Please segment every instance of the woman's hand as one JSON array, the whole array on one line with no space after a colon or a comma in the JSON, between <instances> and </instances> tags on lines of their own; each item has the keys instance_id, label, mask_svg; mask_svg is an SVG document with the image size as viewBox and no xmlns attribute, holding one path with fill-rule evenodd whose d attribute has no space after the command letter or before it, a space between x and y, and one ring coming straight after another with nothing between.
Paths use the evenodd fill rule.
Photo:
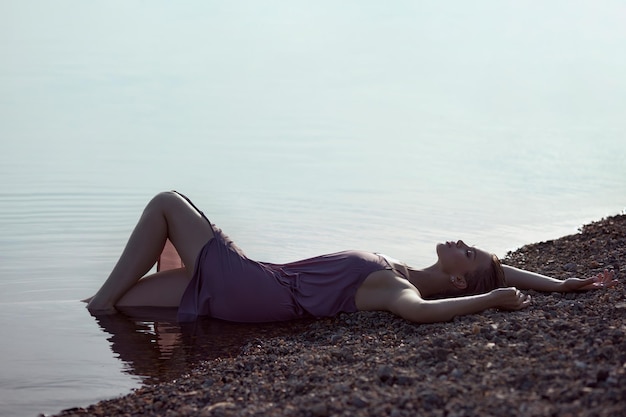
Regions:
<instances>
[{"instance_id":1,"label":"woman's hand","mask_svg":"<svg viewBox=\"0 0 626 417\"><path fill-rule=\"evenodd\" d=\"M530 296L521 292L521 291L514 287L508 287L504 288L498 288L490 292L491 296L493 299L494 303L493 307L509 310L519 310L527 307L531 304L532 300Z\"/></svg>"},{"instance_id":2,"label":"woman's hand","mask_svg":"<svg viewBox=\"0 0 626 417\"><path fill-rule=\"evenodd\" d=\"M618 282L615 278L615 274L613 270L610 271L606 270L605 271L587 279L573 278L568 278L560 283L558 291L564 292L575 291L582 291L614 287Z\"/></svg>"}]
</instances>

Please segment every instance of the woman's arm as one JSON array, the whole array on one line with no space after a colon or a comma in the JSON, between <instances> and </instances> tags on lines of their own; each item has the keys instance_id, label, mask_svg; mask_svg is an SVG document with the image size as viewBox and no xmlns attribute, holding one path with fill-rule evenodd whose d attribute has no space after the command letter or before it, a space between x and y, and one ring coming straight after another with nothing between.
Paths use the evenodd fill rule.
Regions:
<instances>
[{"instance_id":1,"label":"woman's arm","mask_svg":"<svg viewBox=\"0 0 626 417\"><path fill-rule=\"evenodd\" d=\"M424 300L417 291L410 289L399 291L395 297L391 297L389 301L388 310L395 314L413 322L422 323L431 323L448 321L456 316L477 313L490 308L501 308L509 310L517 310L527 307L531 302L531 298L515 288L499 288L488 293L455 298L432 300Z\"/></svg>"},{"instance_id":2,"label":"woman's arm","mask_svg":"<svg viewBox=\"0 0 626 417\"><path fill-rule=\"evenodd\" d=\"M596 276L584 279L576 278L569 278L565 280L561 280L506 265L502 265L505 275L506 285L516 287L522 289L530 289L547 292L562 292L595 289L605 287L609 287L615 285L614 275L613 271L601 273Z\"/></svg>"}]
</instances>

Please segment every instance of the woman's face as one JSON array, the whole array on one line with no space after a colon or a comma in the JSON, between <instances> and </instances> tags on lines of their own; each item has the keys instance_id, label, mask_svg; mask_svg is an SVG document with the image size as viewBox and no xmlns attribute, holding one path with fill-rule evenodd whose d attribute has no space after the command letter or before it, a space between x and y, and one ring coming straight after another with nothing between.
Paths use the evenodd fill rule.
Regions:
<instances>
[{"instance_id":1,"label":"woman's face","mask_svg":"<svg viewBox=\"0 0 626 417\"><path fill-rule=\"evenodd\" d=\"M456 276L462 276L480 269L484 269L488 268L491 262L491 254L476 248L467 246L461 239L456 242L451 242L441 243L437 245L436 249L440 264L444 273Z\"/></svg>"}]
</instances>

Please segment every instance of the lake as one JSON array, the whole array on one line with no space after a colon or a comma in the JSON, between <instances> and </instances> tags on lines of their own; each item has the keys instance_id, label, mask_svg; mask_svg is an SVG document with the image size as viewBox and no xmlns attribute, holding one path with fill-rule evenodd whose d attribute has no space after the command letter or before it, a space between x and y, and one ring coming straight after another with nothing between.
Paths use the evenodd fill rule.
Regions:
<instances>
[{"instance_id":1,"label":"lake","mask_svg":"<svg viewBox=\"0 0 626 417\"><path fill-rule=\"evenodd\" d=\"M0 414L7 417L51 413L128 393L133 388L175 378L200 360L236 355L240 347L258 338L298 331L304 323L248 326L208 320L180 327L171 311L143 311L102 319L91 317L79 300L93 294L111 270L145 203L160 190L176 189L186 194L252 258L277 263L345 249L377 250L421 268L435 262L435 243L459 238L502 256L525 244L573 233L583 224L626 209L626 70L624 6L616 2L477 2L271 1L154 2L8 1L0 3L0 339Z\"/></svg>"}]
</instances>

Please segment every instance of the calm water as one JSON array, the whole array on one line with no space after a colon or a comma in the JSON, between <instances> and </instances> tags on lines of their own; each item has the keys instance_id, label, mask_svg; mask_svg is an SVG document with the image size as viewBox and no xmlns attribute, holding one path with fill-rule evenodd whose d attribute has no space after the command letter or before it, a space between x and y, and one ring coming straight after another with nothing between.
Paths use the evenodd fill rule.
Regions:
<instances>
[{"instance_id":1,"label":"calm water","mask_svg":"<svg viewBox=\"0 0 626 417\"><path fill-rule=\"evenodd\" d=\"M476 2L335 2L152 2L10 1L0 2L0 368L0 415L11 416L51 413L129 392L134 387L171 378L198 360L233 355L250 340L300 329L281 326L246 326L207 321L190 328L179 328L170 312L139 312L98 321L89 315L78 300L95 292L113 265L145 202L158 191L175 188L185 193L255 259L281 262L348 248L381 251L420 267L434 262L434 243L459 237L501 255L524 244L575 232L582 223L621 212L626 206L626 78L624 6L616 2L501 3L496 1Z\"/></svg>"}]
</instances>

